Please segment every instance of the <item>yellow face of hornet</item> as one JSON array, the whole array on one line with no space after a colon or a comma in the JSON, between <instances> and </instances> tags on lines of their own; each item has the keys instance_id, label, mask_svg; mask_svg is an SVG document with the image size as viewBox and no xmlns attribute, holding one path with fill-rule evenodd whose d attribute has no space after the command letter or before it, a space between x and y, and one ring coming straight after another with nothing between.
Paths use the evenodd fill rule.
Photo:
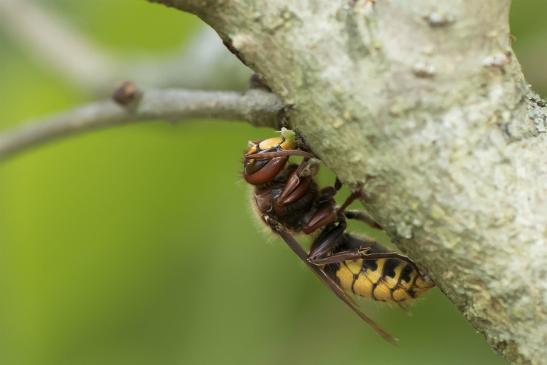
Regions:
<instances>
[{"instance_id":1,"label":"yellow face of hornet","mask_svg":"<svg viewBox=\"0 0 547 365\"><path fill-rule=\"evenodd\" d=\"M282 171L288 160L289 156L268 157L260 159L253 156L253 158L247 158L251 155L260 154L265 157L268 153L279 153L298 149L296 141L295 132L285 128L280 131L280 136L263 140L259 142L249 142L247 152L246 150L244 161L244 171L243 176L246 181L253 185L261 185L272 181L278 173Z\"/></svg>"},{"instance_id":2,"label":"yellow face of hornet","mask_svg":"<svg viewBox=\"0 0 547 365\"><path fill-rule=\"evenodd\" d=\"M278 147L282 150L292 150L296 149L296 141L295 132L286 128L282 128L280 132L280 136L266 139L259 142L258 143L250 141L246 153L248 155L257 153L261 151L267 150Z\"/></svg>"}]
</instances>

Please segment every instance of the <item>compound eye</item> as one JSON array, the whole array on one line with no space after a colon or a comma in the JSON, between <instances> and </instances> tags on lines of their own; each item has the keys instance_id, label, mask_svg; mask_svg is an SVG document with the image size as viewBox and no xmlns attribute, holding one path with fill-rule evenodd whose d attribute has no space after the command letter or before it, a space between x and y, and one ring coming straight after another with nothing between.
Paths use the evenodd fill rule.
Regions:
<instances>
[{"instance_id":1,"label":"compound eye","mask_svg":"<svg viewBox=\"0 0 547 365\"><path fill-rule=\"evenodd\" d=\"M264 184L273 180L281 171L284 167L288 159L287 157L279 157L271 159L256 160L251 163L244 164L244 177L247 182L253 185L257 185Z\"/></svg>"}]
</instances>

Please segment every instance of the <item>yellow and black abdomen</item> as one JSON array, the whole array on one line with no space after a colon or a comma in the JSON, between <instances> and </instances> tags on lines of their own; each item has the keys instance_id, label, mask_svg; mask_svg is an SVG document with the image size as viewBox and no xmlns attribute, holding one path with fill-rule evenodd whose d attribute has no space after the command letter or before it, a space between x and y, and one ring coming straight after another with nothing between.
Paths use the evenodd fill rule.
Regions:
<instances>
[{"instance_id":1,"label":"yellow and black abdomen","mask_svg":"<svg viewBox=\"0 0 547 365\"><path fill-rule=\"evenodd\" d=\"M380 301L401 303L417 297L434 286L433 282L427 277L420 274L416 266L407 258L398 258L396 253L394 258L385 258L349 260L327 265L326 270L340 285L346 292ZM388 252L384 248L377 244L373 246L361 246L360 249L367 248L369 253Z\"/></svg>"}]
</instances>

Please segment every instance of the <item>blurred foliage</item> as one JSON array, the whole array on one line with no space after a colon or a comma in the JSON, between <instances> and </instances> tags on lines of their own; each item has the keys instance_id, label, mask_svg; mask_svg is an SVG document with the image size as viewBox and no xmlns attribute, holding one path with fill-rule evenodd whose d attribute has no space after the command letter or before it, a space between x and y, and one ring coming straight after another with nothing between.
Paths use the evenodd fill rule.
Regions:
<instances>
[{"instance_id":1,"label":"blurred foliage","mask_svg":"<svg viewBox=\"0 0 547 365\"><path fill-rule=\"evenodd\" d=\"M248 139L269 136L272 132L226 121L177 124L151 123L92 133L44 146L0 164L0 363L8 365L120 364L334 364L504 364L437 288L414 306L410 317L397 308L368 303L367 310L380 324L402 339L396 348L386 343L337 301L279 241L267 235L255 222L248 201L249 192L239 177L241 153ZM142 1L80 1L57 0L45 2L86 33L118 54L161 53L177 46L200 27L198 18ZM19 121L54 112L93 98L64 84L4 33L0 31L0 127L5 128ZM538 1L515 1L512 20L519 47L524 47L529 34L547 31L547 25L543 20L547 3Z\"/></svg>"}]
</instances>

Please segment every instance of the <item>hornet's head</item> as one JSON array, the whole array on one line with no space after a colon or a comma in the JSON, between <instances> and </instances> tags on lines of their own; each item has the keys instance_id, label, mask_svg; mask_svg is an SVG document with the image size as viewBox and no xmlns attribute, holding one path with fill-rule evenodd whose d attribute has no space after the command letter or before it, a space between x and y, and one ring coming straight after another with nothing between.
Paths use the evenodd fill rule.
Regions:
<instances>
[{"instance_id":1,"label":"hornet's head","mask_svg":"<svg viewBox=\"0 0 547 365\"><path fill-rule=\"evenodd\" d=\"M246 181L253 185L260 185L269 182L274 179L277 175L285 166L288 159L288 156L274 157L266 157L261 159L258 155L268 153L273 153L297 149L296 136L294 131L284 128L280 132L280 136L266 139L261 141L249 141L247 150L244 156L244 170L243 174ZM254 157L249 158L250 154Z\"/></svg>"}]
</instances>

